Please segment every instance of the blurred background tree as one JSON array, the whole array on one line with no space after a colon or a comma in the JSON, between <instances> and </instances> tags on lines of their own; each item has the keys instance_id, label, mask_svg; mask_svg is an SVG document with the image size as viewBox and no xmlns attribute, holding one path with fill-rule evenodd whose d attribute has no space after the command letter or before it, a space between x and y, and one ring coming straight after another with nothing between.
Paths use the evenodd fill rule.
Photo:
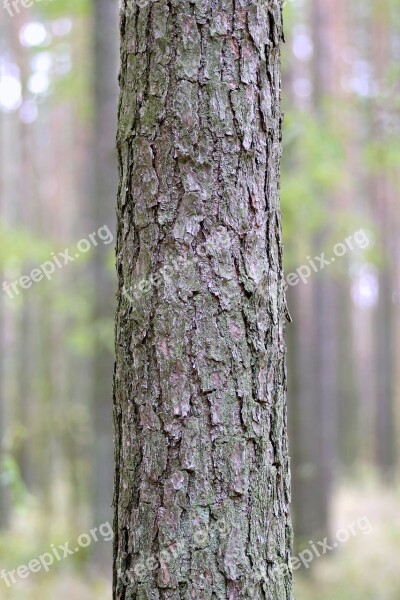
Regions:
<instances>
[{"instance_id":1,"label":"blurred background tree","mask_svg":"<svg viewBox=\"0 0 400 600\"><path fill-rule=\"evenodd\" d=\"M283 133L282 200L287 273L293 272L316 256L333 257L333 247L362 229L370 241L368 247L357 246L328 266L288 289L288 305L294 321L288 328L289 415L293 477L293 507L297 552L363 516L368 516L374 531L367 537L359 535L328 556L314 561L310 570L296 571L297 600L399 599L400 579L395 556L400 539L398 471L400 339L399 296L400 209L396 197L400 173L400 8L397 0L293 0L285 3L286 43L283 49ZM112 246L99 245L74 263L12 298L0 291L0 427L1 449L0 496L0 568L14 568L47 550L50 543L62 543L111 518L112 445L111 398L114 288ZM106 223L113 232L116 185L115 135L118 59L118 2L111 0L43 0L12 14L0 7L0 281L12 282ZM109 598L111 589L105 564L111 565L111 543L102 542L61 564L49 574L36 574L11 589L1 589L2 598L46 599L73 593L75 599Z\"/></svg>"}]
</instances>

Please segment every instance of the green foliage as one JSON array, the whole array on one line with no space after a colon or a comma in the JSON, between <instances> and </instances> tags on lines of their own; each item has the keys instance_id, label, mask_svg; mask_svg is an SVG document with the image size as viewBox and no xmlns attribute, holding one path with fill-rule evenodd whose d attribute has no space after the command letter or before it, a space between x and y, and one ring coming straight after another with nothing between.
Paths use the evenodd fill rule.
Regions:
<instances>
[{"instance_id":1,"label":"green foliage","mask_svg":"<svg viewBox=\"0 0 400 600\"><path fill-rule=\"evenodd\" d=\"M114 321L111 317L107 319L100 319L95 322L94 326L96 331L97 337L97 343L108 349L112 354L114 351Z\"/></svg>"},{"instance_id":2,"label":"green foliage","mask_svg":"<svg viewBox=\"0 0 400 600\"><path fill-rule=\"evenodd\" d=\"M391 135L382 140L371 142L365 146L364 153L363 153L365 165L371 174L382 177L384 175L393 180L394 185L396 183L398 174L397 172L400 162L400 143L398 135Z\"/></svg>"},{"instance_id":3,"label":"green foliage","mask_svg":"<svg viewBox=\"0 0 400 600\"><path fill-rule=\"evenodd\" d=\"M4 270L20 271L28 261L37 264L49 259L50 254L53 249L50 241L36 235L32 232L21 227L12 228L0 220L0 237L2 242L0 246L0 268Z\"/></svg>"},{"instance_id":4,"label":"green foliage","mask_svg":"<svg viewBox=\"0 0 400 600\"><path fill-rule=\"evenodd\" d=\"M28 497L29 496L21 477L19 466L13 455L9 454L4 454L0 469L0 480L2 485L9 490L13 503L14 507L18 508L26 505Z\"/></svg>"},{"instance_id":5,"label":"green foliage","mask_svg":"<svg viewBox=\"0 0 400 600\"><path fill-rule=\"evenodd\" d=\"M68 102L76 105L78 116L84 121L88 121L92 115L92 107L93 103L91 93L92 84L91 77L91 63L92 59L91 46L91 38L85 34L91 27L91 21L93 4L91 0L49 0L34 5L39 19L49 28L52 23L60 19L68 18L72 23L72 30L68 35L61 38L54 36L46 51L51 52L55 62L62 56L68 56L73 67L68 72L62 73L52 72L50 93L41 98L38 102L52 104L56 102L61 104ZM33 56L37 53L44 52L42 47L25 50Z\"/></svg>"},{"instance_id":6,"label":"green foliage","mask_svg":"<svg viewBox=\"0 0 400 600\"><path fill-rule=\"evenodd\" d=\"M343 144L339 135L334 129L327 126L322 127L318 120L301 111L290 110L285 117L283 139L284 148L282 166L281 204L282 205L287 266L295 266L298 262L298 257L303 257L308 253L312 236L330 222L330 198L343 182L343 174L345 170L345 164Z\"/></svg>"},{"instance_id":7,"label":"green foliage","mask_svg":"<svg viewBox=\"0 0 400 600\"><path fill-rule=\"evenodd\" d=\"M94 347L94 337L92 321L92 313L93 293L87 281L88 274L87 269L81 270L79 280L75 275L73 283L71 280L70 285L59 285L56 290L52 300L54 304L54 309L58 314L62 314L66 324L66 336L64 340L67 349L74 355L80 357L89 356L93 353Z\"/></svg>"},{"instance_id":8,"label":"green foliage","mask_svg":"<svg viewBox=\"0 0 400 600\"><path fill-rule=\"evenodd\" d=\"M54 0L52 1L46 1L39 4L38 2L37 9L40 15L44 17L54 19L66 16L81 16L90 14L92 5L91 0Z\"/></svg>"},{"instance_id":9,"label":"green foliage","mask_svg":"<svg viewBox=\"0 0 400 600\"><path fill-rule=\"evenodd\" d=\"M91 271L91 262L93 258L93 251L80 255L79 260L74 263L74 272L72 280L69 266L56 270L50 281L45 278L9 301L11 305L21 310L27 298L39 298L48 309L49 314L59 315L66 324L65 347L71 354L80 357L91 356L97 343L104 345L113 353L114 322L112 313L109 318L94 322L92 313L93 305L93 285ZM40 237L28 230L20 228L11 228L0 221L0 235L2 239L0 250L0 268L3 273L3 280L10 283L29 273L47 260L52 260L53 254L64 250L68 243L64 244ZM114 256L112 250L107 255L105 268L114 273ZM75 242L71 241L69 246L73 247Z\"/></svg>"}]
</instances>

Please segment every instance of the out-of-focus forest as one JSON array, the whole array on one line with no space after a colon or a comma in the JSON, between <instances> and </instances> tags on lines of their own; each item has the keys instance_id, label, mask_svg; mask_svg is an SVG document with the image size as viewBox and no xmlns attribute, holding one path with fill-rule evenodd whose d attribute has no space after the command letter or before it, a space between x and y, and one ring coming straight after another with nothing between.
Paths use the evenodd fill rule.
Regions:
<instances>
[{"instance_id":1,"label":"out-of-focus forest","mask_svg":"<svg viewBox=\"0 0 400 600\"><path fill-rule=\"evenodd\" d=\"M399 281L400 211L397 197L400 175L400 5L398 0L293 0L284 3L286 42L283 48L283 124L282 199L289 309L293 322L288 326L289 420L291 445L295 544L293 565L297 600L397 600L400 596L400 575L397 553L400 543L399 489L400 359ZM118 3L111 0L43 0L25 8L21 2L0 6L0 323L1 367L0 376L0 570L12 571L58 546L79 539L79 551L27 577L0 579L0 597L9 600L46 600L71 595L76 600L109 599L112 544L107 534L83 543L92 529L112 520L113 439L112 425L113 319L115 288L113 244L117 182L115 145L118 59Z\"/></svg>"}]
</instances>

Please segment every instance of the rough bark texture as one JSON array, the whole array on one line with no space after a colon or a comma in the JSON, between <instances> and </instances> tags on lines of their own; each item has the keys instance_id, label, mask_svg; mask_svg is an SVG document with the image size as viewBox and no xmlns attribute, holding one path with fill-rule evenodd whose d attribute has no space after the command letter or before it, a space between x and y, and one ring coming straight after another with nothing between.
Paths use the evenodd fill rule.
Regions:
<instances>
[{"instance_id":1,"label":"rough bark texture","mask_svg":"<svg viewBox=\"0 0 400 600\"><path fill-rule=\"evenodd\" d=\"M131 2L121 8L122 59L118 141L120 168L117 257L119 284L116 330L115 415L116 442L114 599L292 599L289 563L292 533L289 513L290 489L286 423L286 384L284 330L285 309L279 198L279 165L281 150L280 74L281 6L277 0L172 0L160 0L139 8Z\"/></svg>"}]
</instances>

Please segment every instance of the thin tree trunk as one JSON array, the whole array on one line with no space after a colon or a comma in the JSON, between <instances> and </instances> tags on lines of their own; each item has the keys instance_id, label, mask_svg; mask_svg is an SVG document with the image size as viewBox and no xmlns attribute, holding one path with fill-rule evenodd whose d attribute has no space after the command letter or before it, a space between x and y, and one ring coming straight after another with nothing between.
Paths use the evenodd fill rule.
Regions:
<instances>
[{"instance_id":1,"label":"thin tree trunk","mask_svg":"<svg viewBox=\"0 0 400 600\"><path fill-rule=\"evenodd\" d=\"M293 292L296 299L295 324L292 341L293 345L293 357L291 404L294 471L293 490L294 521L295 537L299 549L303 549L310 539L322 539L329 533L330 502L336 453L337 399L337 333L334 326L337 304L333 281L323 273L314 276L305 290L301 287ZM332 22L335 15L331 0L323 2L313 0L309 4L315 58L310 75L313 83L313 114L322 126L329 117L325 109L325 100L331 89L331 83L335 72L332 52L335 29ZM327 227L312 238L310 254L314 256L329 245L329 231ZM327 206L334 206L335 200L323 187L320 192L320 202Z\"/></svg>"},{"instance_id":2,"label":"thin tree trunk","mask_svg":"<svg viewBox=\"0 0 400 600\"><path fill-rule=\"evenodd\" d=\"M338 386L339 390L338 405L338 456L340 463L346 474L355 474L359 463L361 433L360 418L361 414L360 391L356 376L357 370L356 349L354 341L354 329L352 321L352 301L347 280L341 280L336 282L338 293L340 319L338 323L339 340L338 357L338 371L339 377Z\"/></svg>"},{"instance_id":3,"label":"thin tree trunk","mask_svg":"<svg viewBox=\"0 0 400 600\"><path fill-rule=\"evenodd\" d=\"M191 3L162 1L122 12L121 87L118 139L120 170L117 257L119 287L116 332L115 409L116 446L114 599L173 599L240 598L285 600L292 598L289 559L291 543L290 497L286 418L286 384L284 330L285 311L279 196L279 165L281 150L280 74L281 8L276 0L238 2L199 0Z\"/></svg>"},{"instance_id":4,"label":"thin tree trunk","mask_svg":"<svg viewBox=\"0 0 400 600\"><path fill-rule=\"evenodd\" d=\"M292 289L293 298L291 311L294 319L293 325L290 329L290 337L288 341L289 351L289 358L288 362L291 376L289 380L289 397L290 435L293 471L293 515L296 549L303 550L310 539L317 539L321 533L319 520L315 518L320 512L319 508L321 489L318 448L319 439L316 433L320 427L318 405L318 400L314 392L314 373L315 369L312 342L315 338L314 306L312 301L315 287L311 281L309 285L300 285Z\"/></svg>"},{"instance_id":5,"label":"thin tree trunk","mask_svg":"<svg viewBox=\"0 0 400 600\"><path fill-rule=\"evenodd\" d=\"M378 224L381 237L381 246L387 254L388 264L382 267L379 274L379 300L375 317L376 337L375 349L377 394L376 399L376 420L377 462L380 473L385 481L392 482L395 476L396 456L394 396L394 338L393 269L391 262L394 246L391 238L390 189L387 182L388 175L382 174L374 176L372 183L373 197L376 214L374 219ZM373 58L374 74L378 82L382 85L385 70L390 59L390 46L386 24L382 18L383 15L377 14L372 25L374 44ZM372 138L383 143L382 136L382 128L377 111L373 116L373 123Z\"/></svg>"},{"instance_id":6,"label":"thin tree trunk","mask_svg":"<svg viewBox=\"0 0 400 600\"><path fill-rule=\"evenodd\" d=\"M95 45L94 49L95 69L95 87L94 160L92 198L94 229L107 225L111 231L115 231L115 199L118 185L117 172L117 160L114 143L116 123L116 108L118 101L117 73L118 69L118 12L116 4L107 0L95 0L94 7ZM95 296L94 316L97 334L94 359L93 396L92 405L95 437L94 454L95 473L92 498L95 523L102 523L112 518L112 490L113 472L112 449L112 389L113 355L105 336L100 334L104 329L103 323L111 319L115 296L115 283L114 276L106 267L110 246L101 244L96 250L93 268ZM98 544L95 550L95 557L105 565L111 565L111 556L108 544Z\"/></svg>"},{"instance_id":7,"label":"thin tree trunk","mask_svg":"<svg viewBox=\"0 0 400 600\"><path fill-rule=\"evenodd\" d=\"M0 474L2 475L0 478L0 530L5 529L9 526L10 512L10 499L9 494L3 474L5 465L5 435L7 428L6 392L4 384L4 368L2 364L0 368ZM1 326L0 343L1 355L5 356L6 352L5 323L4 315L5 311L3 298L1 296L0 301L0 322Z\"/></svg>"}]
</instances>

